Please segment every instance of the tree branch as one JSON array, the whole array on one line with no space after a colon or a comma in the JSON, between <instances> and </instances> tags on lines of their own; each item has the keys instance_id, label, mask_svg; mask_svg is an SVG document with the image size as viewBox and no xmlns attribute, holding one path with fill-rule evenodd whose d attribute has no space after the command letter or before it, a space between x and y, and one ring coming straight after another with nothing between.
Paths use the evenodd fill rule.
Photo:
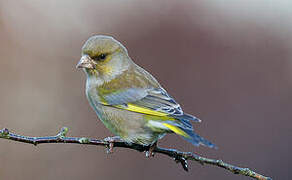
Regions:
<instances>
[{"instance_id":1,"label":"tree branch","mask_svg":"<svg viewBox=\"0 0 292 180\"><path fill-rule=\"evenodd\" d=\"M79 137L66 137L67 132L69 128L63 127L58 134L54 136L40 137L31 137L18 135L11 132L5 128L0 131L0 138L31 144L35 145L47 143L69 143L82 144L93 145L104 146L111 149L113 147L118 147L132 149L141 152L148 151L150 146L146 146L135 144L129 144L125 142L121 141L117 141L101 140L91 138ZM206 164L217 166L226 169L231 172L235 174L239 174L251 177L258 180L273 180L269 177L266 177L253 171L248 168L243 168L239 167L226 163L221 160L211 159L200 156L191 152L182 152L174 149L170 149L162 148L157 146L153 151L154 152L166 155L174 159L177 163L181 163L184 170L188 171L188 167L187 160L196 161L203 165Z\"/></svg>"}]
</instances>

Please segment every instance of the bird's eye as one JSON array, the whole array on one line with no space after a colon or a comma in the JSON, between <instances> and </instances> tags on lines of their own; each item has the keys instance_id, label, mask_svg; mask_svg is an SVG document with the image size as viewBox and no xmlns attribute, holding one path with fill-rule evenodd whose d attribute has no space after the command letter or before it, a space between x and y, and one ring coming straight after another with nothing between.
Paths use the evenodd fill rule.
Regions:
<instances>
[{"instance_id":1,"label":"bird's eye","mask_svg":"<svg viewBox=\"0 0 292 180\"><path fill-rule=\"evenodd\" d=\"M106 59L106 55L105 54L101 54L100 56L99 54L99 59L101 60L105 60Z\"/></svg>"},{"instance_id":2,"label":"bird's eye","mask_svg":"<svg viewBox=\"0 0 292 180\"><path fill-rule=\"evenodd\" d=\"M104 61L106 59L107 55L105 54L101 54L92 58L96 61Z\"/></svg>"}]
</instances>

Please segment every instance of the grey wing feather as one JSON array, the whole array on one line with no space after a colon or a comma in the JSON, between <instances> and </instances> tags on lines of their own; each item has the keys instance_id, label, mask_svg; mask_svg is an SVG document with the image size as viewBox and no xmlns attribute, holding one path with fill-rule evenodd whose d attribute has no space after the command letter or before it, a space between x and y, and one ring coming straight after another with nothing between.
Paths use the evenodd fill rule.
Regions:
<instances>
[{"instance_id":1,"label":"grey wing feather","mask_svg":"<svg viewBox=\"0 0 292 180\"><path fill-rule=\"evenodd\" d=\"M135 102L138 101L147 96L147 94L148 94L146 90L141 88L129 88L129 89L113 93L109 94L104 97L108 104L111 105L121 105L126 104L131 102Z\"/></svg>"},{"instance_id":2,"label":"grey wing feather","mask_svg":"<svg viewBox=\"0 0 292 180\"><path fill-rule=\"evenodd\" d=\"M109 105L125 105L128 103L134 104L138 106L151 109L156 111L161 112L168 114L168 116L172 117L178 120L187 128L192 129L192 125L191 125L190 121L194 121L199 122L201 121L197 118L191 115L185 114L179 104L162 88L143 89L141 88L129 88L129 89L114 93L105 96L105 99Z\"/></svg>"},{"instance_id":3,"label":"grey wing feather","mask_svg":"<svg viewBox=\"0 0 292 180\"><path fill-rule=\"evenodd\" d=\"M146 96L142 99L134 103L137 105L144 107L150 108L150 109L165 113L171 115L181 115L184 113L183 112L179 104L175 102L175 100L163 89L161 88L157 89L158 88L150 90L149 89L147 96Z\"/></svg>"},{"instance_id":4,"label":"grey wing feather","mask_svg":"<svg viewBox=\"0 0 292 180\"><path fill-rule=\"evenodd\" d=\"M164 89L160 88L153 89L131 88L125 90L109 94L104 97L107 102L107 104L112 105L123 105L129 103L131 103L141 107L148 108L157 111L165 113L170 115L179 116L184 114L179 104L175 102L175 100L169 95L167 93Z\"/></svg>"}]
</instances>

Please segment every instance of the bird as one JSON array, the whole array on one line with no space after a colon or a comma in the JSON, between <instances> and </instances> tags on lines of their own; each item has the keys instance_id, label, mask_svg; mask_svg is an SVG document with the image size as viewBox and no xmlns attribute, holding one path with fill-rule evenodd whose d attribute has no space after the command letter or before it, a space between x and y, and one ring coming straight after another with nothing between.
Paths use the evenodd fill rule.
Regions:
<instances>
[{"instance_id":1,"label":"bird","mask_svg":"<svg viewBox=\"0 0 292 180\"><path fill-rule=\"evenodd\" d=\"M90 105L104 125L116 136L111 139L112 141L121 140L129 144L137 144L149 147L150 156L157 145L157 141L169 133L174 133L196 146L203 145L212 148L217 148L216 145L207 140L196 133L191 122L201 122L201 120L194 116L183 112L182 108L175 100L160 84L151 74L136 64L130 57L126 48L117 40L110 36L102 35L92 35L84 44L82 48L81 58L75 68L83 69L86 75L86 95Z\"/></svg>"}]
</instances>

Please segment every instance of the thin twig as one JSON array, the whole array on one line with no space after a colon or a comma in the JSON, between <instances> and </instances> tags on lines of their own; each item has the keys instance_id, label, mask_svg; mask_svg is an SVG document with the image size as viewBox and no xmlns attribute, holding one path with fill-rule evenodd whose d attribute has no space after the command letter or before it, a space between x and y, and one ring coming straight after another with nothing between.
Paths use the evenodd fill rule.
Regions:
<instances>
[{"instance_id":1,"label":"thin twig","mask_svg":"<svg viewBox=\"0 0 292 180\"><path fill-rule=\"evenodd\" d=\"M95 145L104 146L108 148L116 147L127 148L135 150L141 152L148 151L150 146L146 146L135 144L129 144L125 142L121 141L116 141L100 140L91 138L79 137L66 137L67 132L69 128L63 127L58 134L54 136L40 137L31 137L18 135L11 132L5 128L0 131L0 138L31 144L35 145L47 143L71 143L80 144ZM190 152L182 152L174 149L170 149L162 148L157 146L153 152L154 152L166 155L174 159L177 163L181 163L184 170L188 171L188 167L187 160L196 161L203 165L208 164L220 167L226 169L231 172L235 174L239 174L251 177L255 179L262 180L273 180L269 177L266 177L253 171L248 168L243 168L239 167L226 163L221 160L212 159L206 158Z\"/></svg>"}]
</instances>

